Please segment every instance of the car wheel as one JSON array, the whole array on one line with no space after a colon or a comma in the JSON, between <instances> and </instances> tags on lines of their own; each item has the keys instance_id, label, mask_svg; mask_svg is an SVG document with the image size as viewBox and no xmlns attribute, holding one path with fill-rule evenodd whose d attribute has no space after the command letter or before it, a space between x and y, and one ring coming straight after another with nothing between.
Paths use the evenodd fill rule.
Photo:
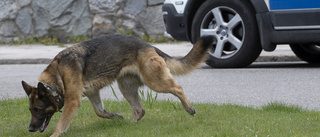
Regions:
<instances>
[{"instance_id":1,"label":"car wheel","mask_svg":"<svg viewBox=\"0 0 320 137\"><path fill-rule=\"evenodd\" d=\"M212 67L221 68L230 68L245 67L251 64L260 54L262 50L260 43L260 39L255 15L255 11L251 3L247 0L208 0L200 6L195 15L193 20L192 27L191 37L193 42L197 41L200 36L205 35L211 35L215 36L216 40L212 48L209 52L210 57L207 61L207 64Z\"/></svg>"},{"instance_id":2,"label":"car wheel","mask_svg":"<svg viewBox=\"0 0 320 137\"><path fill-rule=\"evenodd\" d=\"M319 45L311 44L301 45L303 44L290 44L290 46L292 50L299 59L300 57L300 59L309 63L320 63L320 47Z\"/></svg>"}]
</instances>

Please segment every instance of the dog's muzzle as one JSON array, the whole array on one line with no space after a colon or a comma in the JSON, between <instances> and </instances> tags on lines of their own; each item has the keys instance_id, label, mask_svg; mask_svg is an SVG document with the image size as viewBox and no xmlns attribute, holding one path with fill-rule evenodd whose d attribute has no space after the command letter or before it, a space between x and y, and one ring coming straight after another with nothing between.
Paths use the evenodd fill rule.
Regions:
<instances>
[{"instance_id":1,"label":"dog's muzzle","mask_svg":"<svg viewBox=\"0 0 320 137\"><path fill-rule=\"evenodd\" d=\"M36 129L35 129L31 124L29 127L29 132L36 132L38 130Z\"/></svg>"}]
</instances>

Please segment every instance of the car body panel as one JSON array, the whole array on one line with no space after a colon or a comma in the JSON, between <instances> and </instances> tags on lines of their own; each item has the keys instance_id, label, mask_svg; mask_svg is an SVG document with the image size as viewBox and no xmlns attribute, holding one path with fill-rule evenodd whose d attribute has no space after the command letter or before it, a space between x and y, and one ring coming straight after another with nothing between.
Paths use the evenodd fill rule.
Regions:
<instances>
[{"instance_id":1,"label":"car body panel","mask_svg":"<svg viewBox=\"0 0 320 137\"><path fill-rule=\"evenodd\" d=\"M261 37L261 44L263 48L267 51L273 51L277 44L304 43L319 43L320 41L316 39L318 39L320 35L320 3L316 0L251 0L251 2L255 8L257 15L257 20ZM180 23L174 23L174 27L171 26L171 30L175 30L170 32L170 24L167 23L167 31L171 34L173 38L180 40L191 41L190 37L191 33L191 25L194 14L191 12L195 12L195 9L200 6L194 3L202 3L206 0L179 0L181 2L176 2L177 0L166 0L164 7L168 7L168 4L172 4L175 9L176 7L176 12L175 16L179 16L176 20L171 22L178 22ZM180 3L184 3L181 5L176 5ZM182 8L185 11L181 12Z\"/></svg>"},{"instance_id":2,"label":"car body panel","mask_svg":"<svg viewBox=\"0 0 320 137\"><path fill-rule=\"evenodd\" d=\"M305 9L320 8L320 4L319 0L269 0L265 2L269 2L270 8L270 10L280 10L297 9Z\"/></svg>"},{"instance_id":3,"label":"car body panel","mask_svg":"<svg viewBox=\"0 0 320 137\"><path fill-rule=\"evenodd\" d=\"M264 51L274 51L277 45L282 44L298 45L304 47L301 49L306 49L310 45L316 45L314 47L320 50L320 40L320 4L319 0L249 0L245 1L242 1L248 4L252 4L255 12L255 19L259 31L260 45L255 43L256 46L261 46ZM169 36L175 39L179 40L195 42L197 38L192 38L197 30L192 30L193 23L195 19L195 15L202 4L209 0L165 0L163 7L163 13L167 36ZM303 55L308 56L309 51L305 50ZM311 57L316 59L317 61L318 54ZM220 0L211 0L215 2ZM232 2L231 0L226 2ZM212 3L211 1L206 3Z\"/></svg>"}]
</instances>

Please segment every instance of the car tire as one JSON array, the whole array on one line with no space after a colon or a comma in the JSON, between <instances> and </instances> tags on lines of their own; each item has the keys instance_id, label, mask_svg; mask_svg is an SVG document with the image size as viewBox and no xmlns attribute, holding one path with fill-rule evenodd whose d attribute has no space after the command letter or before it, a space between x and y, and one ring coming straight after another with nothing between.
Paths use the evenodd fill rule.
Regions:
<instances>
[{"instance_id":1,"label":"car tire","mask_svg":"<svg viewBox=\"0 0 320 137\"><path fill-rule=\"evenodd\" d=\"M309 63L320 63L320 46L313 44L308 44L304 45L300 44L290 44L290 47L297 57L304 61L305 61Z\"/></svg>"},{"instance_id":2,"label":"car tire","mask_svg":"<svg viewBox=\"0 0 320 137\"><path fill-rule=\"evenodd\" d=\"M251 3L247 0L206 0L198 9L193 19L192 26L191 35L193 44L199 37L203 35L214 35L217 41L214 43L212 48L209 52L210 56L206 63L210 66L217 68L236 68L245 67L251 64L260 54L262 50L260 40L258 28L255 15L256 14L254 8Z\"/></svg>"}]
</instances>

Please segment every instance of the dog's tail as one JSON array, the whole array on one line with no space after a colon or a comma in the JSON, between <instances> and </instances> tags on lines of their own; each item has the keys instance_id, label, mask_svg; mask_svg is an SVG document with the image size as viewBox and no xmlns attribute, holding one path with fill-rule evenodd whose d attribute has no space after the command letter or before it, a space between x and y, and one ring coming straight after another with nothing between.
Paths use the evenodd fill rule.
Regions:
<instances>
[{"instance_id":1,"label":"dog's tail","mask_svg":"<svg viewBox=\"0 0 320 137\"><path fill-rule=\"evenodd\" d=\"M181 75L186 74L191 71L197 68L200 64L208 59L208 49L212 46L214 41L215 41L215 38L212 36L206 35L208 36L203 36L199 38L199 39L194 45L194 46L190 52L184 57L179 59L177 58L173 58L159 50L160 49L156 49L157 53L162 57L165 59L167 66L172 74L175 75Z\"/></svg>"}]
</instances>

